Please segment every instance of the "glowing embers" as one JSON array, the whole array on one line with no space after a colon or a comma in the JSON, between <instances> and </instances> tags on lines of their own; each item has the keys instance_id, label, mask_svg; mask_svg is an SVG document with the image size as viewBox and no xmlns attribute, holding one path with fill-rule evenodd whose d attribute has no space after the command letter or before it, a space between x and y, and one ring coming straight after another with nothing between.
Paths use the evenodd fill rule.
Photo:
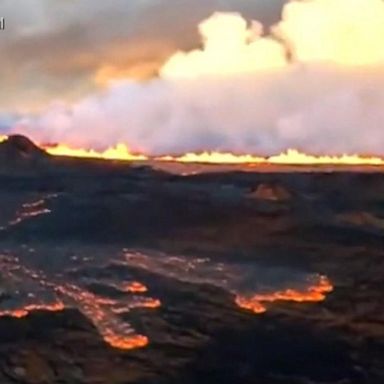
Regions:
<instances>
[{"instance_id":1,"label":"glowing embers","mask_svg":"<svg viewBox=\"0 0 384 384\"><path fill-rule=\"evenodd\" d=\"M9 298L0 302L0 316L25 317L31 312L38 310L59 311L68 308L76 308L92 322L105 341L114 348L129 349L146 346L149 341L147 337L136 333L133 327L118 315L125 314L135 308L158 308L161 304L159 300L149 297L138 296L138 291L134 296L131 291L124 292L117 298L96 294L87 290L81 280L72 282L61 275L54 275L48 277L46 273L32 269L21 264L17 258L9 257L1 257L0 264L2 277L6 284ZM144 291L144 285L138 282L127 283L123 282L114 284L125 288L133 286L137 290Z\"/></svg>"},{"instance_id":2,"label":"glowing embers","mask_svg":"<svg viewBox=\"0 0 384 384\"><path fill-rule=\"evenodd\" d=\"M208 284L225 289L233 294L235 302L238 306L256 313L264 313L267 309L267 304L280 301L303 302L319 302L325 300L327 294L333 290L333 286L327 277L316 274L310 275L289 269L279 268L267 268L258 266L251 262L237 263L227 262L215 263L209 259L168 256L163 254L143 254L138 252L132 253L126 252L126 264L133 267L140 268L178 280L199 284Z\"/></svg>"}]
</instances>

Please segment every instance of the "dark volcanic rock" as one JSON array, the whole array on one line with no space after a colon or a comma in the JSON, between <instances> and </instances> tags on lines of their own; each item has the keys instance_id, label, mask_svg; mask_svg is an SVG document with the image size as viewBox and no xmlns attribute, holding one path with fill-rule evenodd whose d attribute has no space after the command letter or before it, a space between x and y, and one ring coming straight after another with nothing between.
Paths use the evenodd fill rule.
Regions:
<instances>
[{"instance_id":1,"label":"dark volcanic rock","mask_svg":"<svg viewBox=\"0 0 384 384\"><path fill-rule=\"evenodd\" d=\"M382 194L384 179L382 174L363 175L351 173L225 173L177 176L120 163L55 158L44 154L27 139L17 136L0 145L0 166L13 171L11 164L21 164L20 169L42 169L46 172L0 174L0 254L6 266L14 260L36 271L43 271L53 288L63 281L79 283L95 294L119 300L126 296L109 283L115 281L138 281L148 287L148 296L161 300L158 308L134 308L118 315L151 341L146 348L128 351L115 350L106 344L91 322L75 309L58 312L34 312L22 319L3 316L0 320L0 383L99 384L196 384L238 384L257 383L280 384L321 383L382 384L384 379L384 307L382 298L384 265L384 198ZM266 314L255 315L235 306L232 294L209 284L179 281L144 268L128 266L123 256L125 248L152 251L186 260L190 257L209 258L219 264L241 266L236 276L247 267L289 270L327 275L335 288L322 303L271 303ZM3 269L4 278L0 280L0 306L9 299L8 293L25 286L23 279L12 279L19 269ZM46 160L49 167L33 166ZM251 273L250 280L259 279L259 275Z\"/></svg>"},{"instance_id":2,"label":"dark volcanic rock","mask_svg":"<svg viewBox=\"0 0 384 384\"><path fill-rule=\"evenodd\" d=\"M251 192L249 196L257 199L269 201L285 202L291 199L291 193L284 187L277 184L267 184L261 183L255 191Z\"/></svg>"},{"instance_id":3,"label":"dark volcanic rock","mask_svg":"<svg viewBox=\"0 0 384 384\"><path fill-rule=\"evenodd\" d=\"M35 351L28 350L16 356L11 356L7 359L6 364L3 369L6 375L17 382L33 384L49 384L53 382L55 378L54 371L47 361L48 360Z\"/></svg>"},{"instance_id":4,"label":"dark volcanic rock","mask_svg":"<svg viewBox=\"0 0 384 384\"><path fill-rule=\"evenodd\" d=\"M1 168L4 169L15 167L22 167L40 164L46 162L49 157L47 153L32 142L31 140L24 136L20 135L13 135L8 137L8 139L0 144L0 160Z\"/></svg>"}]
</instances>

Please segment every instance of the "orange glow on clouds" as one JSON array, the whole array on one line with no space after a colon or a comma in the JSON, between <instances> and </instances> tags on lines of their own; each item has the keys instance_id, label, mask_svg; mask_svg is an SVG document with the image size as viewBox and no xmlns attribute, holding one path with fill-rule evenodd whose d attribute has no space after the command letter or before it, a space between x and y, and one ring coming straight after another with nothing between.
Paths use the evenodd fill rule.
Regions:
<instances>
[{"instance_id":1,"label":"orange glow on clouds","mask_svg":"<svg viewBox=\"0 0 384 384\"><path fill-rule=\"evenodd\" d=\"M346 66L374 65L384 62L383 38L384 34L384 2L380 0L320 0L300 1L296 0L287 3L283 10L283 20L275 27L275 33L281 37L292 48L295 59L301 62L321 62L326 61Z\"/></svg>"},{"instance_id":2,"label":"orange glow on clouds","mask_svg":"<svg viewBox=\"0 0 384 384\"><path fill-rule=\"evenodd\" d=\"M148 62L140 63L134 66L131 65L127 68L122 68L111 65L104 65L99 68L96 73L94 79L95 83L100 86L107 86L116 82L120 80L127 79L142 80L146 80L156 75L159 66L158 62L154 61L152 62Z\"/></svg>"}]
</instances>

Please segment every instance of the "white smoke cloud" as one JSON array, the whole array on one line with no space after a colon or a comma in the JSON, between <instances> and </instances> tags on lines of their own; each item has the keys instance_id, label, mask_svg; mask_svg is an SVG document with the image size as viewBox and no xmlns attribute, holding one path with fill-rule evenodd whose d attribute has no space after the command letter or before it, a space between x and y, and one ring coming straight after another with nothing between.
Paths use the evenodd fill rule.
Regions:
<instances>
[{"instance_id":1,"label":"white smoke cloud","mask_svg":"<svg viewBox=\"0 0 384 384\"><path fill-rule=\"evenodd\" d=\"M384 8L383 0L309 0L289 2L284 9L282 22L275 26L272 36L264 36L259 22L248 24L237 14L217 14L199 26L205 44L201 50L176 54L161 68L160 77L144 83L129 81L111 81L110 87L73 105L56 102L40 115L23 117L12 130L24 133L41 142L62 142L76 146L99 149L121 142L128 144L130 148L151 154L179 153L204 150L242 152L249 152L265 155L275 154L289 148L295 148L316 154L366 153L383 155L384 133Z\"/></svg>"}]
</instances>

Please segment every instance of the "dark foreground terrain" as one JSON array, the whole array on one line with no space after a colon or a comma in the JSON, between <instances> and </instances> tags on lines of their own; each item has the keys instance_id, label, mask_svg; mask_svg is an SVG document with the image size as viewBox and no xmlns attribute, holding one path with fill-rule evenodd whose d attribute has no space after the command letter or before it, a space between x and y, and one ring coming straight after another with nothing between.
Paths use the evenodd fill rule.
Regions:
<instances>
[{"instance_id":1,"label":"dark foreground terrain","mask_svg":"<svg viewBox=\"0 0 384 384\"><path fill-rule=\"evenodd\" d=\"M384 240L384 173L326 172L265 173L223 172L185 176L173 175L145 167L51 159L20 139L0 146L0 383L87 383L91 384L156 383L237 383L241 384L384 383ZM266 311L259 314L236 305L236 297L248 298L290 290L306 292L311 284L316 285L321 275L333 284L333 292L325 292L323 301L288 301L284 299L265 303ZM129 343L142 347L128 350Z\"/></svg>"}]
</instances>

